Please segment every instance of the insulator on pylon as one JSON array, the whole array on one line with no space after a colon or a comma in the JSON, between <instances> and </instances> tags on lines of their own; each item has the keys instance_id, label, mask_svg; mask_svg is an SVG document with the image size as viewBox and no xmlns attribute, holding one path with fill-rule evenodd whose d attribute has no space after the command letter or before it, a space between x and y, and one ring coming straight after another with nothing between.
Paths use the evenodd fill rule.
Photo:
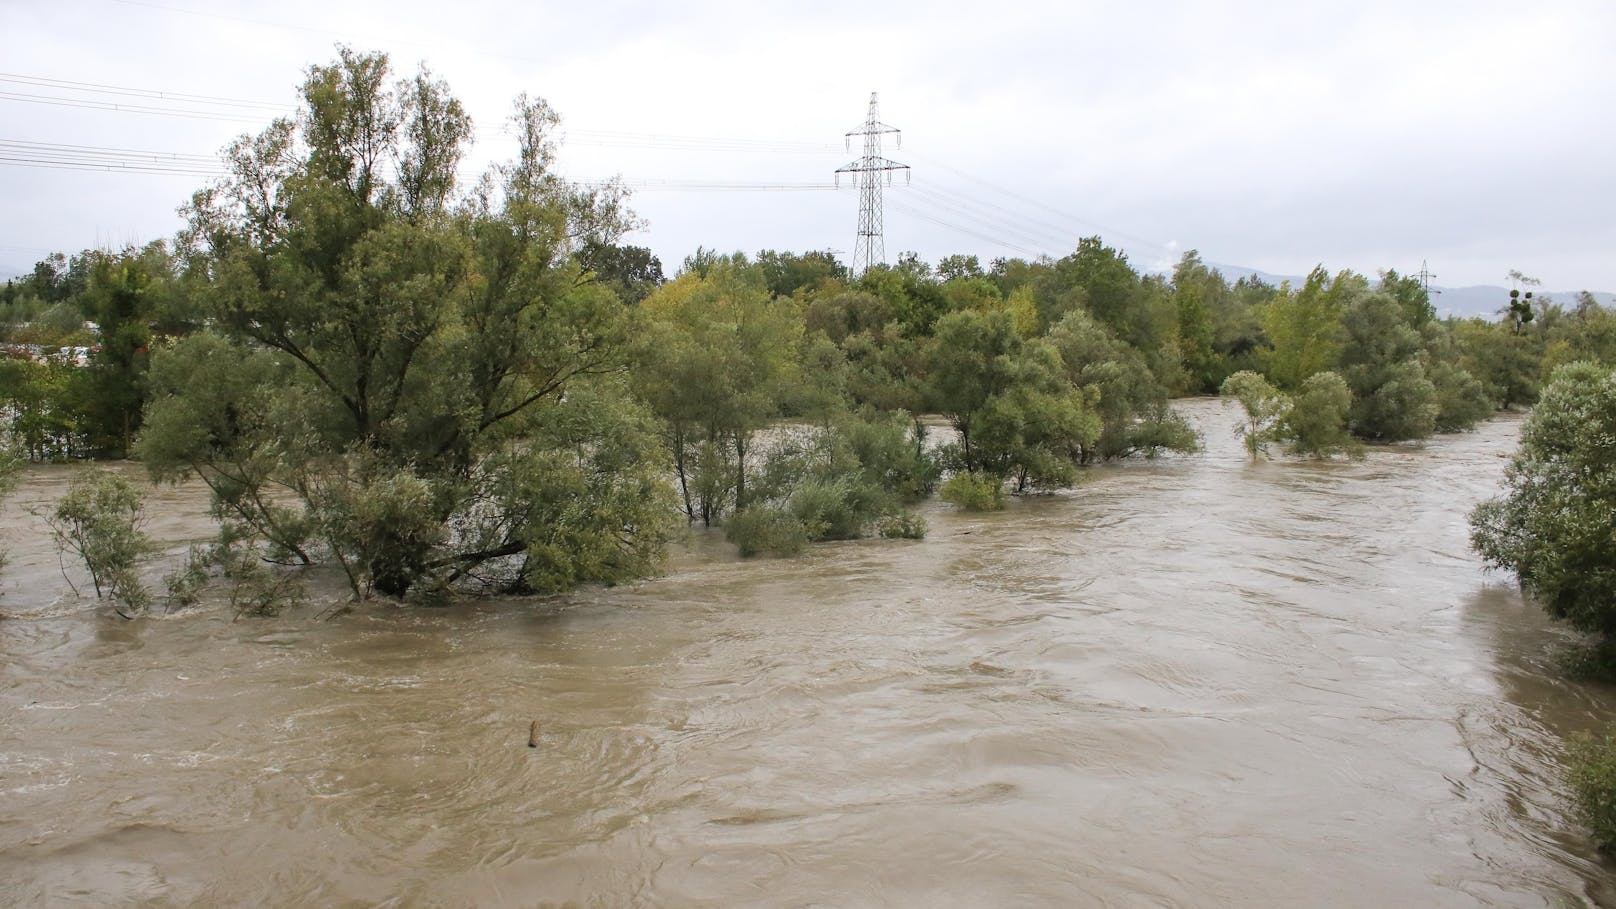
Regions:
<instances>
[{"instance_id":1,"label":"insulator on pylon","mask_svg":"<svg viewBox=\"0 0 1616 909\"><path fill-rule=\"evenodd\" d=\"M837 170L837 189L841 172L849 173L855 186L860 190L858 239L853 252L852 273L857 276L870 267L885 262L882 235L881 194L882 174L887 187L893 184L893 171L904 170L907 184L912 178L909 168L881 156L881 137L887 133L893 133L900 148L902 132L879 121L876 93L872 92L866 120L861 128L844 134L844 144L850 151L852 135L863 136L863 156L855 162Z\"/></svg>"}]
</instances>

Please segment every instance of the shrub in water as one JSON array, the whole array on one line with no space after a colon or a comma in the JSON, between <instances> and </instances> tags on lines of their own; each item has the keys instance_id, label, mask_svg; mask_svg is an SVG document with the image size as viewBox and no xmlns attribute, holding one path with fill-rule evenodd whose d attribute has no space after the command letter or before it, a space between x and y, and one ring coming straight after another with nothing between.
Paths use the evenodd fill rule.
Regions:
<instances>
[{"instance_id":1,"label":"shrub in water","mask_svg":"<svg viewBox=\"0 0 1616 909\"><path fill-rule=\"evenodd\" d=\"M1585 733L1572 738L1569 743L1567 776L1583 820L1597 845L1604 851L1616 851L1616 730L1608 727L1603 734L1596 736Z\"/></svg>"},{"instance_id":2,"label":"shrub in water","mask_svg":"<svg viewBox=\"0 0 1616 909\"><path fill-rule=\"evenodd\" d=\"M60 549L74 552L85 564L98 597L107 596L125 607L118 612L126 618L145 610L150 603L150 594L139 579L138 566L152 551L152 544L140 528L143 523L143 505L141 492L134 484L114 473L95 470L81 473L73 479L67 492L46 520Z\"/></svg>"},{"instance_id":3,"label":"shrub in water","mask_svg":"<svg viewBox=\"0 0 1616 909\"><path fill-rule=\"evenodd\" d=\"M799 554L809 542L808 531L796 517L783 509L765 506L756 506L731 515L725 524L725 538L739 547L741 556L750 557L763 552L785 557Z\"/></svg>"},{"instance_id":4,"label":"shrub in water","mask_svg":"<svg viewBox=\"0 0 1616 909\"><path fill-rule=\"evenodd\" d=\"M793 491L785 507L803 525L811 541L856 539L864 536L867 527L876 520L886 507L888 497L878 488L863 482L856 476L843 475L834 477L806 479Z\"/></svg>"},{"instance_id":5,"label":"shrub in water","mask_svg":"<svg viewBox=\"0 0 1616 909\"><path fill-rule=\"evenodd\" d=\"M910 511L886 516L878 523L878 533L885 538L912 539L924 539L928 529L925 518Z\"/></svg>"},{"instance_id":6,"label":"shrub in water","mask_svg":"<svg viewBox=\"0 0 1616 909\"><path fill-rule=\"evenodd\" d=\"M991 474L962 472L954 475L944 482L940 490L940 495L945 501L964 509L974 511L990 511L1001 510L1005 503L1002 479Z\"/></svg>"}]
</instances>

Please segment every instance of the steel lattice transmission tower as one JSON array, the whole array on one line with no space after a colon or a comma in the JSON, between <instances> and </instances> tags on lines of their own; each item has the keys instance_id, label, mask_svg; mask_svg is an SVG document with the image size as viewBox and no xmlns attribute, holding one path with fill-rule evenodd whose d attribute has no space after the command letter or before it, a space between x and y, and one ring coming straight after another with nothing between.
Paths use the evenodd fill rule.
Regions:
<instances>
[{"instance_id":1,"label":"steel lattice transmission tower","mask_svg":"<svg viewBox=\"0 0 1616 909\"><path fill-rule=\"evenodd\" d=\"M885 262L883 234L882 189L883 181L890 186L893 172L903 170L907 180L910 170L909 166L881 157L882 135L892 134L898 137L898 146L901 147L901 132L896 128L880 122L877 110L877 93L872 92L866 121L862 126L845 134L849 149L854 136L863 136L863 156L836 170L838 187L841 174L851 174L860 192L860 205L858 229L852 264L852 275L861 276L871 265Z\"/></svg>"},{"instance_id":2,"label":"steel lattice transmission tower","mask_svg":"<svg viewBox=\"0 0 1616 909\"><path fill-rule=\"evenodd\" d=\"M1427 262L1422 259L1422 267L1420 272L1413 277L1418 278L1429 299L1433 293L1438 294L1442 292L1440 289L1432 291L1429 281L1437 276L1429 272Z\"/></svg>"}]
</instances>

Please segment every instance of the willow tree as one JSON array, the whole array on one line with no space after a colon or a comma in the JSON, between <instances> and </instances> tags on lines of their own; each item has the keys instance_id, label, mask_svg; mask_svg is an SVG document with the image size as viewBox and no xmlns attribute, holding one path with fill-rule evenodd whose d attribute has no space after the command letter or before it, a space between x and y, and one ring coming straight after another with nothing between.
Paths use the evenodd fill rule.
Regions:
<instances>
[{"instance_id":1,"label":"willow tree","mask_svg":"<svg viewBox=\"0 0 1616 909\"><path fill-rule=\"evenodd\" d=\"M1095 393L1072 385L1066 378L1059 349L1044 339L1025 339L1016 331L1012 312L965 310L949 314L938 321L935 345L930 348L929 393L937 411L947 418L960 437L944 454L959 469L994 483L1013 477L1017 490L1063 488L1076 482L1076 460L1083 449L1094 446L1101 432L1101 420L1094 410Z\"/></svg>"},{"instance_id":2,"label":"willow tree","mask_svg":"<svg viewBox=\"0 0 1616 909\"><path fill-rule=\"evenodd\" d=\"M722 523L725 512L742 510L748 503L747 481L757 433L804 397L819 376L803 374L803 322L792 299L772 296L760 272L726 263L691 270L656 290L640 305L643 322L635 348L635 386L663 424L687 520L710 526Z\"/></svg>"},{"instance_id":3,"label":"willow tree","mask_svg":"<svg viewBox=\"0 0 1616 909\"><path fill-rule=\"evenodd\" d=\"M445 84L425 72L395 83L385 56L342 50L339 59L307 72L301 114L234 142L225 152L230 176L195 194L181 239L191 278L204 287L213 329L157 356L140 452L160 479L196 474L211 486L229 536L262 539L273 558L337 561L360 594L373 588L389 595L475 583L502 590L552 590L591 580L615 580L649 571L662 555L667 498L653 429L620 388L627 312L613 293L587 279L574 254L586 243L613 243L631 224L616 186L581 190L554 175L551 133L559 118L542 100L519 97L512 123L519 155L464 189L457 178L473 124Z\"/></svg>"}]
</instances>

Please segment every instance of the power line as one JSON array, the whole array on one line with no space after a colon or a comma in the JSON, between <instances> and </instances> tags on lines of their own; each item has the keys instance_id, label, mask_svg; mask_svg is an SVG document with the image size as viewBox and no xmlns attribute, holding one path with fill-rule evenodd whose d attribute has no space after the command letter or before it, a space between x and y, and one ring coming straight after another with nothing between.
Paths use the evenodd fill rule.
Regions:
<instances>
[{"instance_id":1,"label":"power line","mask_svg":"<svg viewBox=\"0 0 1616 909\"><path fill-rule=\"evenodd\" d=\"M26 140L0 139L0 147L11 147L16 149L78 154L89 156L120 156L124 155L147 156L166 159L181 160L218 165L220 158L216 155L202 155L189 153L163 152L135 149L41 142Z\"/></svg>"},{"instance_id":2,"label":"power line","mask_svg":"<svg viewBox=\"0 0 1616 909\"><path fill-rule=\"evenodd\" d=\"M288 110L286 105L271 102L145 89L10 73L0 73L0 81L35 86L90 93L122 95L188 102L274 110Z\"/></svg>"},{"instance_id":3,"label":"power line","mask_svg":"<svg viewBox=\"0 0 1616 909\"><path fill-rule=\"evenodd\" d=\"M1072 247L1071 234L1093 230L1171 255L1177 249L1101 225L921 154L938 168L991 191L996 198L984 198L945 183L925 182L915 187L912 203L931 212L925 219L976 238L1030 253L1034 249L1064 251ZM86 109L241 123L263 123L262 112L292 113L291 108L264 101L0 72L0 83L47 88L62 92L130 98L132 102L0 90L0 99ZM225 170L213 156L8 140L0 144L0 164L61 169L214 176ZM881 135L900 133L877 119L873 92L870 114L863 126L846 134L865 138L865 156L836 171L853 175L860 192L859 244L854 253L855 272L885 258L880 185L908 166L880 157ZM832 148L824 143L790 140L580 129L563 131L560 136L567 144L676 151L813 154ZM643 179L623 183L640 191L720 192L821 191L833 185L807 182ZM1010 243L959 224L961 220L990 227ZM502 130L476 130L480 137L510 134ZM1028 213L1027 205L1048 213L1042 216ZM911 206L906 210L921 217L922 212Z\"/></svg>"},{"instance_id":4,"label":"power line","mask_svg":"<svg viewBox=\"0 0 1616 909\"><path fill-rule=\"evenodd\" d=\"M995 236L983 233L961 225L922 212L902 202L894 201L891 206L896 210L920 219L977 239L1029 256L1035 257L1039 255L1037 250L1031 249Z\"/></svg>"},{"instance_id":5,"label":"power line","mask_svg":"<svg viewBox=\"0 0 1616 909\"><path fill-rule=\"evenodd\" d=\"M112 2L167 12L234 22L263 27L275 28L334 37L352 43L357 36L332 30L205 11L188 9L140 0L110 0ZM549 63L549 61L533 57L493 52L480 48L475 52L477 57L489 57L533 64ZM440 52L444 49L440 43L407 41L393 41L395 45L420 48Z\"/></svg>"},{"instance_id":6,"label":"power line","mask_svg":"<svg viewBox=\"0 0 1616 909\"><path fill-rule=\"evenodd\" d=\"M184 118L243 123L261 123L263 118L240 116L231 116L212 112L158 107L81 99L0 91L0 99L38 104L99 110L160 115Z\"/></svg>"},{"instance_id":7,"label":"power line","mask_svg":"<svg viewBox=\"0 0 1616 909\"><path fill-rule=\"evenodd\" d=\"M1005 215L985 214L974 208L953 203L945 196L924 193L916 186L916 191L908 202L928 207L934 211L989 227L1020 243L1029 244L1042 250L1062 250L1071 244L1064 233L1040 230Z\"/></svg>"},{"instance_id":8,"label":"power line","mask_svg":"<svg viewBox=\"0 0 1616 909\"><path fill-rule=\"evenodd\" d=\"M51 169L141 173L165 175L223 176L229 171L217 158L193 154L7 139L0 139L0 165L38 167ZM610 185L619 185L639 191L706 192L763 192L834 191L836 184L827 182L757 181L669 178L629 178L625 179L579 179L566 182L580 188L598 188Z\"/></svg>"},{"instance_id":9,"label":"power line","mask_svg":"<svg viewBox=\"0 0 1616 909\"><path fill-rule=\"evenodd\" d=\"M1029 235L1037 235L1047 239L1055 239L1054 246L1061 248L1071 245L1070 237L1077 232L1065 227L986 200L982 200L946 186L927 181L915 186L915 192L919 196L932 199L936 204L946 206L961 214L981 220L993 221L1010 225L1015 229Z\"/></svg>"},{"instance_id":10,"label":"power line","mask_svg":"<svg viewBox=\"0 0 1616 909\"><path fill-rule=\"evenodd\" d=\"M787 192L802 191L817 192L834 191L836 187L834 183L809 182L728 181L644 178L626 178L616 181L594 181L588 180L568 181L579 187L597 187L616 184L638 191L721 192Z\"/></svg>"},{"instance_id":11,"label":"power line","mask_svg":"<svg viewBox=\"0 0 1616 909\"><path fill-rule=\"evenodd\" d=\"M0 82L84 94L136 99L129 101L0 90L0 99L46 105L241 123L264 123L259 110L289 116L296 112L291 106L268 102L166 90L68 80L22 74L0 73ZM824 143L742 137L696 136L611 130L567 129L562 134L570 144L673 150L759 152L808 154L831 151L835 146ZM480 139L511 135L504 127L476 130ZM167 102L242 109L236 112L163 105ZM160 103L138 103L143 100Z\"/></svg>"},{"instance_id":12,"label":"power line","mask_svg":"<svg viewBox=\"0 0 1616 909\"><path fill-rule=\"evenodd\" d=\"M212 12L193 10L138 0L113 0L113 2L168 12L237 22L247 24L292 30L337 37L346 37L343 33L310 27L229 15Z\"/></svg>"},{"instance_id":13,"label":"power line","mask_svg":"<svg viewBox=\"0 0 1616 909\"><path fill-rule=\"evenodd\" d=\"M1173 251L1169 246L1080 218L1037 199L1018 193L987 180L929 158L918 153L915 157L928 160L936 166L999 193L1066 219L1085 225L1104 234L1129 240L1140 245L1167 252Z\"/></svg>"},{"instance_id":14,"label":"power line","mask_svg":"<svg viewBox=\"0 0 1616 909\"><path fill-rule=\"evenodd\" d=\"M19 166L61 170L118 172L163 175L204 176L220 176L222 171L189 168L106 161L67 161L44 158L31 158L0 154L0 166Z\"/></svg>"},{"instance_id":15,"label":"power line","mask_svg":"<svg viewBox=\"0 0 1616 909\"><path fill-rule=\"evenodd\" d=\"M787 151L807 154L834 150L834 145L797 141L726 137L693 136L606 130L569 129L564 131L568 143L639 146L701 150L726 149L748 151Z\"/></svg>"}]
</instances>

